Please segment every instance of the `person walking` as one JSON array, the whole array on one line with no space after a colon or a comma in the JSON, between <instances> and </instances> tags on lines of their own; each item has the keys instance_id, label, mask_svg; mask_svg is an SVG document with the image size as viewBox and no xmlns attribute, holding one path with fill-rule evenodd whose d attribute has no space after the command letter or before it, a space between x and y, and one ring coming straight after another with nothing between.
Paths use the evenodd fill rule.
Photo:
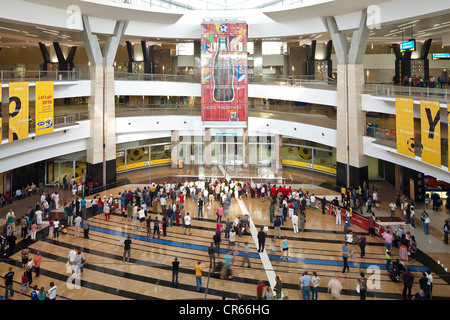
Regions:
<instances>
[{"instance_id":1,"label":"person walking","mask_svg":"<svg viewBox=\"0 0 450 320\"><path fill-rule=\"evenodd\" d=\"M366 238L364 235L362 235L359 237L359 241L360 253L361 251L360 257L363 258L365 257Z\"/></svg>"},{"instance_id":2,"label":"person walking","mask_svg":"<svg viewBox=\"0 0 450 320\"><path fill-rule=\"evenodd\" d=\"M282 289L282 283L278 275L277 277L276 275L275 280L275 285L273 289L273 290L275 293L275 298L276 300L280 300L281 299Z\"/></svg>"},{"instance_id":3,"label":"person walking","mask_svg":"<svg viewBox=\"0 0 450 320\"><path fill-rule=\"evenodd\" d=\"M49 285L50 285L50 289L48 291L48 299L52 301L56 300L57 294L56 295L57 290L57 286L53 283L55 282L50 282Z\"/></svg>"},{"instance_id":4,"label":"person walking","mask_svg":"<svg viewBox=\"0 0 450 320\"><path fill-rule=\"evenodd\" d=\"M38 226L37 226L36 222L33 222L31 226L31 239L33 242L36 241L36 235Z\"/></svg>"},{"instance_id":5,"label":"person walking","mask_svg":"<svg viewBox=\"0 0 450 320\"><path fill-rule=\"evenodd\" d=\"M215 268L215 261L216 247L214 246L214 242L211 242L210 246L208 248L208 254L210 261L210 268Z\"/></svg>"},{"instance_id":6,"label":"person walking","mask_svg":"<svg viewBox=\"0 0 450 320\"><path fill-rule=\"evenodd\" d=\"M310 300L310 287L312 284L312 280L307 271L305 270L300 280L299 286L302 291L302 294L303 300Z\"/></svg>"},{"instance_id":7,"label":"person walking","mask_svg":"<svg viewBox=\"0 0 450 320\"><path fill-rule=\"evenodd\" d=\"M20 221L21 231L21 235L22 239L26 238L27 237L28 229L27 231L28 227L28 223L25 217L23 217Z\"/></svg>"},{"instance_id":8,"label":"person walking","mask_svg":"<svg viewBox=\"0 0 450 320\"><path fill-rule=\"evenodd\" d=\"M295 234L299 232L298 225L299 219L297 214L295 213L294 213L291 220L293 225L293 230L294 234Z\"/></svg>"},{"instance_id":9,"label":"person walking","mask_svg":"<svg viewBox=\"0 0 450 320\"><path fill-rule=\"evenodd\" d=\"M27 273L28 272L23 272L23 274L21 280L21 286L20 290L18 294L21 295L24 287L26 287L25 292L26 294L29 288L29 279Z\"/></svg>"},{"instance_id":10,"label":"person walking","mask_svg":"<svg viewBox=\"0 0 450 320\"><path fill-rule=\"evenodd\" d=\"M343 270L342 273L345 273L346 270L350 271L349 267L347 262L349 253L348 243L346 241L342 247L341 251L344 264Z\"/></svg>"},{"instance_id":11,"label":"person walking","mask_svg":"<svg viewBox=\"0 0 450 320\"><path fill-rule=\"evenodd\" d=\"M304 212L303 211L300 215L300 219L299 217L300 223L300 231L303 232L304 232L304 229L306 221L306 217Z\"/></svg>"},{"instance_id":12,"label":"person walking","mask_svg":"<svg viewBox=\"0 0 450 320\"><path fill-rule=\"evenodd\" d=\"M256 293L257 299L258 300L262 300L263 298L263 292L266 287L267 286L263 283L262 279L261 281L260 279L256 289L257 295Z\"/></svg>"},{"instance_id":13,"label":"person walking","mask_svg":"<svg viewBox=\"0 0 450 320\"><path fill-rule=\"evenodd\" d=\"M402 276L403 278L403 283L404 287L403 288L403 292L402 292L404 300L411 300L412 294L411 295L412 289L412 287L414 283L414 276L411 272L411 268L409 267L408 266Z\"/></svg>"},{"instance_id":14,"label":"person walking","mask_svg":"<svg viewBox=\"0 0 450 320\"><path fill-rule=\"evenodd\" d=\"M249 257L249 247L248 242L246 242L244 243L243 252L243 257L242 266L243 268L246 261L247 263L247 267L250 268L251 268L251 265Z\"/></svg>"},{"instance_id":15,"label":"person walking","mask_svg":"<svg viewBox=\"0 0 450 320\"><path fill-rule=\"evenodd\" d=\"M36 256L33 262L34 264L35 273L35 277L36 279L39 278L40 274L41 259L41 255L39 251L38 251Z\"/></svg>"},{"instance_id":16,"label":"person walking","mask_svg":"<svg viewBox=\"0 0 450 320\"><path fill-rule=\"evenodd\" d=\"M312 300L318 300L318 289L320 285L321 281L320 277L318 276L316 271L314 271L311 280L311 286Z\"/></svg>"},{"instance_id":17,"label":"person walking","mask_svg":"<svg viewBox=\"0 0 450 320\"><path fill-rule=\"evenodd\" d=\"M445 244L448 244L448 237L450 230L450 226L448 221L445 221L445 223L443 229L444 234L444 238L443 240Z\"/></svg>"},{"instance_id":18,"label":"person walking","mask_svg":"<svg viewBox=\"0 0 450 320\"><path fill-rule=\"evenodd\" d=\"M202 283L202 276L203 268L201 264L201 261L198 261L194 268L195 272L196 280L196 288L197 292L200 292L201 287Z\"/></svg>"},{"instance_id":19,"label":"person walking","mask_svg":"<svg viewBox=\"0 0 450 320\"><path fill-rule=\"evenodd\" d=\"M130 235L127 235L127 237L124 241L124 249L123 258L123 262L125 262L126 255L127 256L127 262L129 262L131 251L131 246L132 242L130 238Z\"/></svg>"},{"instance_id":20,"label":"person walking","mask_svg":"<svg viewBox=\"0 0 450 320\"><path fill-rule=\"evenodd\" d=\"M362 271L360 274L361 277L358 280L358 285L360 297L360 300L366 300L367 286L367 278L366 278L364 273Z\"/></svg>"},{"instance_id":21,"label":"person walking","mask_svg":"<svg viewBox=\"0 0 450 320\"><path fill-rule=\"evenodd\" d=\"M59 237L59 233L60 223L56 217L53 223L54 225L54 237L57 238Z\"/></svg>"},{"instance_id":22,"label":"person walking","mask_svg":"<svg viewBox=\"0 0 450 320\"><path fill-rule=\"evenodd\" d=\"M86 219L83 222L83 227L84 237L85 239L89 239L90 222Z\"/></svg>"},{"instance_id":23,"label":"person walking","mask_svg":"<svg viewBox=\"0 0 450 320\"><path fill-rule=\"evenodd\" d=\"M189 235L192 235L191 226L191 216L190 218L189 213L188 211L184 217L183 222L184 220L184 233L185 235L187 230L189 231Z\"/></svg>"},{"instance_id":24,"label":"person walking","mask_svg":"<svg viewBox=\"0 0 450 320\"><path fill-rule=\"evenodd\" d=\"M261 227L260 230L257 235L258 243L258 253L264 252L265 242L266 237L267 235L265 231L264 232L264 227Z\"/></svg>"},{"instance_id":25,"label":"person walking","mask_svg":"<svg viewBox=\"0 0 450 320\"><path fill-rule=\"evenodd\" d=\"M153 231L153 238L155 238L155 234L157 234L159 240L160 238L160 222L159 220L157 215L153 221L154 226Z\"/></svg>"},{"instance_id":26,"label":"person walking","mask_svg":"<svg viewBox=\"0 0 450 320\"><path fill-rule=\"evenodd\" d=\"M277 216L274 221L274 225L273 223L274 229L274 238L281 238L280 227L281 229L281 220L279 216Z\"/></svg>"},{"instance_id":27,"label":"person walking","mask_svg":"<svg viewBox=\"0 0 450 320\"><path fill-rule=\"evenodd\" d=\"M75 233L75 238L79 238L80 236L81 225L82 219L80 215L79 215L74 219Z\"/></svg>"},{"instance_id":28,"label":"person walking","mask_svg":"<svg viewBox=\"0 0 450 320\"><path fill-rule=\"evenodd\" d=\"M288 261L289 257L289 248L287 236L284 236L284 240L282 241L280 247L281 245L281 252L280 259L282 259L284 255Z\"/></svg>"},{"instance_id":29,"label":"person walking","mask_svg":"<svg viewBox=\"0 0 450 320\"><path fill-rule=\"evenodd\" d=\"M221 238L220 233L216 232L215 232L213 236L213 240L216 252L218 258L220 255L220 248Z\"/></svg>"},{"instance_id":30,"label":"person walking","mask_svg":"<svg viewBox=\"0 0 450 320\"><path fill-rule=\"evenodd\" d=\"M79 248L77 250L76 258L75 256L76 268L77 273L80 275L81 278L83 276L84 266L86 259L85 257Z\"/></svg>"},{"instance_id":31,"label":"person walking","mask_svg":"<svg viewBox=\"0 0 450 320\"><path fill-rule=\"evenodd\" d=\"M10 297L12 297L14 296L14 292L13 288L14 280L13 282L14 274L13 267L9 267L9 271L7 272L3 278L4 278L5 288L5 293L4 298L5 296L5 300L8 300L8 292L10 293Z\"/></svg>"},{"instance_id":32,"label":"person walking","mask_svg":"<svg viewBox=\"0 0 450 320\"><path fill-rule=\"evenodd\" d=\"M172 261L172 287L178 287L178 279L179 267L180 261L179 263L177 256L176 258L175 256L174 261Z\"/></svg>"},{"instance_id":33,"label":"person walking","mask_svg":"<svg viewBox=\"0 0 450 320\"><path fill-rule=\"evenodd\" d=\"M198 218L203 218L203 207L204 203L202 199L200 198L198 201Z\"/></svg>"},{"instance_id":34,"label":"person walking","mask_svg":"<svg viewBox=\"0 0 450 320\"><path fill-rule=\"evenodd\" d=\"M328 286L327 293L330 293L334 300L339 300L341 294L342 286L342 285L338 279L338 278L336 275L329 281Z\"/></svg>"}]
</instances>

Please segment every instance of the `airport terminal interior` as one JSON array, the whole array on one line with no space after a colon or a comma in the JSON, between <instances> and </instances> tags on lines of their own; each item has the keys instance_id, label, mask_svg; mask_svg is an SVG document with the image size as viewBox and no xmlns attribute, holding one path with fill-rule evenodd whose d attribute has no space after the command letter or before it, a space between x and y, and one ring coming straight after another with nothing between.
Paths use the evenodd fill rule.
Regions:
<instances>
[{"instance_id":1,"label":"airport terminal interior","mask_svg":"<svg viewBox=\"0 0 450 320\"><path fill-rule=\"evenodd\" d=\"M3 0L0 12L0 217L1 239L0 266L0 299L17 300L367 300L450 300L450 248L447 241L450 230L450 176L448 134L450 99L450 3L443 1L385 0Z\"/></svg>"}]
</instances>

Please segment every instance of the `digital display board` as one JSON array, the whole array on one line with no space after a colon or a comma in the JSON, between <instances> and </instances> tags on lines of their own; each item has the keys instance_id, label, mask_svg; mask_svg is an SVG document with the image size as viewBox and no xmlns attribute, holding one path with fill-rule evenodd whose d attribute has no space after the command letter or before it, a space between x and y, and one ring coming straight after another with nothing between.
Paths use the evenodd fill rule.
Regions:
<instances>
[{"instance_id":1,"label":"digital display board","mask_svg":"<svg viewBox=\"0 0 450 320\"><path fill-rule=\"evenodd\" d=\"M450 53L433 53L432 55L432 59L435 60L450 60Z\"/></svg>"},{"instance_id":2,"label":"digital display board","mask_svg":"<svg viewBox=\"0 0 450 320\"><path fill-rule=\"evenodd\" d=\"M416 49L416 44L415 40L409 40L411 41L404 42L400 44L400 50L401 52L408 51L415 51Z\"/></svg>"},{"instance_id":3,"label":"digital display board","mask_svg":"<svg viewBox=\"0 0 450 320\"><path fill-rule=\"evenodd\" d=\"M201 44L201 118L204 123L221 123L228 122L230 126L243 125L247 123L248 117L248 90L247 67L247 23L232 23L224 22L222 23L206 23L202 24Z\"/></svg>"}]
</instances>

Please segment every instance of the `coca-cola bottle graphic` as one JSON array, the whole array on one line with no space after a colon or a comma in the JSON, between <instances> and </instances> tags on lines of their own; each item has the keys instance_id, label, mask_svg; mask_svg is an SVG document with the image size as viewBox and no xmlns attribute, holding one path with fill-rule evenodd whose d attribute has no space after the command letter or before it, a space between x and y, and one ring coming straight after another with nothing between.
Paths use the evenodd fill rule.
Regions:
<instances>
[{"instance_id":1,"label":"coca-cola bottle graphic","mask_svg":"<svg viewBox=\"0 0 450 320\"><path fill-rule=\"evenodd\" d=\"M214 61L213 73L214 83L213 97L215 101L222 102L233 101L234 97L233 82L233 61L230 55L228 45L228 37L218 37L218 50L215 56Z\"/></svg>"}]
</instances>

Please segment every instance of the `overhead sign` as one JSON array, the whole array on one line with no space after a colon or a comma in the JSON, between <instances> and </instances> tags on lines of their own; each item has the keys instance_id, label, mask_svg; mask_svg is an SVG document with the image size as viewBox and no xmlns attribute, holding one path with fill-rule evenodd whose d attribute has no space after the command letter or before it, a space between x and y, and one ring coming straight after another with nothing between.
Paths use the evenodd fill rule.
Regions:
<instances>
[{"instance_id":1,"label":"overhead sign","mask_svg":"<svg viewBox=\"0 0 450 320\"><path fill-rule=\"evenodd\" d=\"M415 51L416 49L416 44L415 40L409 40L411 41L404 42L400 44L400 50L401 52L410 51Z\"/></svg>"},{"instance_id":2,"label":"overhead sign","mask_svg":"<svg viewBox=\"0 0 450 320\"><path fill-rule=\"evenodd\" d=\"M450 53L433 53L432 55L432 59L435 60L450 60Z\"/></svg>"}]
</instances>

